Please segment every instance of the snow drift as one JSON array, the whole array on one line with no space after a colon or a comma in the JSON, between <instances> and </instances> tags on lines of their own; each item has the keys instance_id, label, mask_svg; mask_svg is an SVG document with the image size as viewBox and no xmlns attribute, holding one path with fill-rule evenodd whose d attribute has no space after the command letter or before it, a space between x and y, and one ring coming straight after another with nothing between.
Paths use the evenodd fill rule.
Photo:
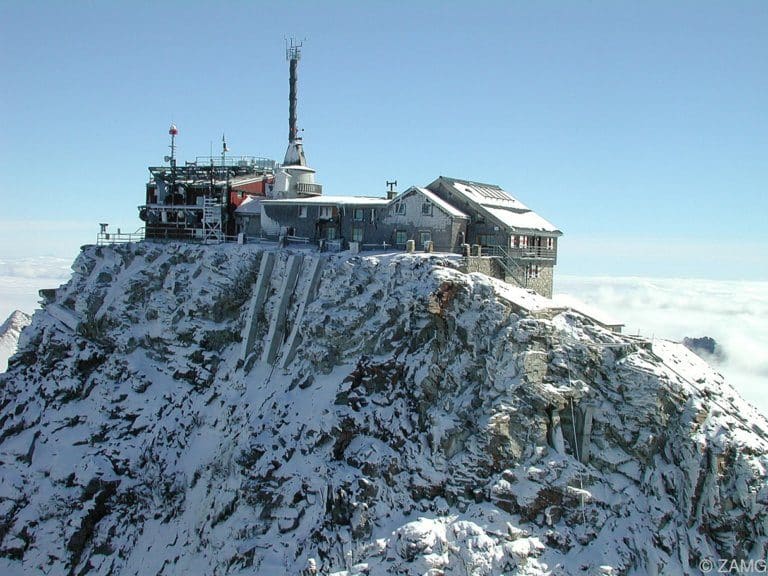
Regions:
<instances>
[{"instance_id":1,"label":"snow drift","mask_svg":"<svg viewBox=\"0 0 768 576\"><path fill-rule=\"evenodd\" d=\"M478 274L463 275L452 258L428 255L321 256L310 251L266 250L256 246L139 245L85 249L75 263L73 277L33 319L0 383L0 572L6 574L433 574L697 574L703 558L766 558L766 421L701 360L680 345L615 335L574 310L553 307L551 301Z\"/></svg>"}]
</instances>

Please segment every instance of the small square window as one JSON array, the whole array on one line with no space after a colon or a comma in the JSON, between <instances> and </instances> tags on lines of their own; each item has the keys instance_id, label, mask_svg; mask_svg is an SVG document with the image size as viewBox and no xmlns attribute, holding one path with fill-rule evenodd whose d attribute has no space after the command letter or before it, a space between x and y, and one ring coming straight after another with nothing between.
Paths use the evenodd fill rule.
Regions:
<instances>
[{"instance_id":1,"label":"small square window","mask_svg":"<svg viewBox=\"0 0 768 576\"><path fill-rule=\"evenodd\" d=\"M422 204L422 215L432 215L433 206L430 202L426 202Z\"/></svg>"},{"instance_id":2,"label":"small square window","mask_svg":"<svg viewBox=\"0 0 768 576\"><path fill-rule=\"evenodd\" d=\"M364 218L364 210L361 208L357 208L353 210L353 220L356 221L362 221Z\"/></svg>"}]
</instances>

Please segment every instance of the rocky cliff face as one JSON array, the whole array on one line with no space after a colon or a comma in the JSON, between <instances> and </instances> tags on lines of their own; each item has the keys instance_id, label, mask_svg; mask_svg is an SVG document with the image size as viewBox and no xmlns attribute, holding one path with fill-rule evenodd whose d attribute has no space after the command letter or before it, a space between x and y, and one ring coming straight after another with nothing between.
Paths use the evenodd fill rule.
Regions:
<instances>
[{"instance_id":1,"label":"rocky cliff face","mask_svg":"<svg viewBox=\"0 0 768 576\"><path fill-rule=\"evenodd\" d=\"M678 344L638 340L608 332L575 311L549 308L549 301L482 276L460 274L446 258L411 255L335 257L246 246L143 245L86 249L74 264L74 276L23 333L19 352L0 381L0 572L7 574L302 574L393 574L697 574L702 558L766 558L766 432L768 423L697 357Z\"/></svg>"}]
</instances>

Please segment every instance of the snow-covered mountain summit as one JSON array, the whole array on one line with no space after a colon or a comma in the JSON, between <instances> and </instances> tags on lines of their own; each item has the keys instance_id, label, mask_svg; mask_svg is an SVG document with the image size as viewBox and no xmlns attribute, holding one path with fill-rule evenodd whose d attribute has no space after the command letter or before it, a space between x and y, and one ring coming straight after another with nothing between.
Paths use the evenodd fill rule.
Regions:
<instances>
[{"instance_id":1,"label":"snow-covered mountain summit","mask_svg":"<svg viewBox=\"0 0 768 576\"><path fill-rule=\"evenodd\" d=\"M30 324L31 320L30 316L19 310L15 310L0 326L0 373L6 369L8 360L16 351L19 337L23 328Z\"/></svg>"},{"instance_id":2,"label":"snow-covered mountain summit","mask_svg":"<svg viewBox=\"0 0 768 576\"><path fill-rule=\"evenodd\" d=\"M605 330L583 315L484 276L458 272L452 259L428 255L321 256L308 251L264 250L256 246L141 245L85 249L76 262L72 278L23 333L13 365L0 381L0 574L295 574L316 572L323 574L696 574L703 558L766 558L767 421L701 360L678 344L644 341Z\"/></svg>"}]
</instances>

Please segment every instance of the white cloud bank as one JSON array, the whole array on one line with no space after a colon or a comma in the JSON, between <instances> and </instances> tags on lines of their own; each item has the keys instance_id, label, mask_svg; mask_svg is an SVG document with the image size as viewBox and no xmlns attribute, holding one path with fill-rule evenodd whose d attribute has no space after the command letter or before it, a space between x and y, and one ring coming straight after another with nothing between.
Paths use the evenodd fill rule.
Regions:
<instances>
[{"instance_id":1,"label":"white cloud bank","mask_svg":"<svg viewBox=\"0 0 768 576\"><path fill-rule=\"evenodd\" d=\"M715 339L726 355L725 361L716 367L741 393L744 398L768 416L768 282L695 280L691 279L661 279L626 277L588 277L557 275L555 292L572 295L588 304L604 311L626 325L625 333L682 341L684 337L710 336Z\"/></svg>"},{"instance_id":2,"label":"white cloud bank","mask_svg":"<svg viewBox=\"0 0 768 576\"><path fill-rule=\"evenodd\" d=\"M36 257L32 258L0 258L0 323L4 320L15 310L20 310L30 315L38 306L39 297L38 290L45 288L54 288L67 281L71 274L71 268L72 260L66 258L50 257Z\"/></svg>"}]
</instances>

